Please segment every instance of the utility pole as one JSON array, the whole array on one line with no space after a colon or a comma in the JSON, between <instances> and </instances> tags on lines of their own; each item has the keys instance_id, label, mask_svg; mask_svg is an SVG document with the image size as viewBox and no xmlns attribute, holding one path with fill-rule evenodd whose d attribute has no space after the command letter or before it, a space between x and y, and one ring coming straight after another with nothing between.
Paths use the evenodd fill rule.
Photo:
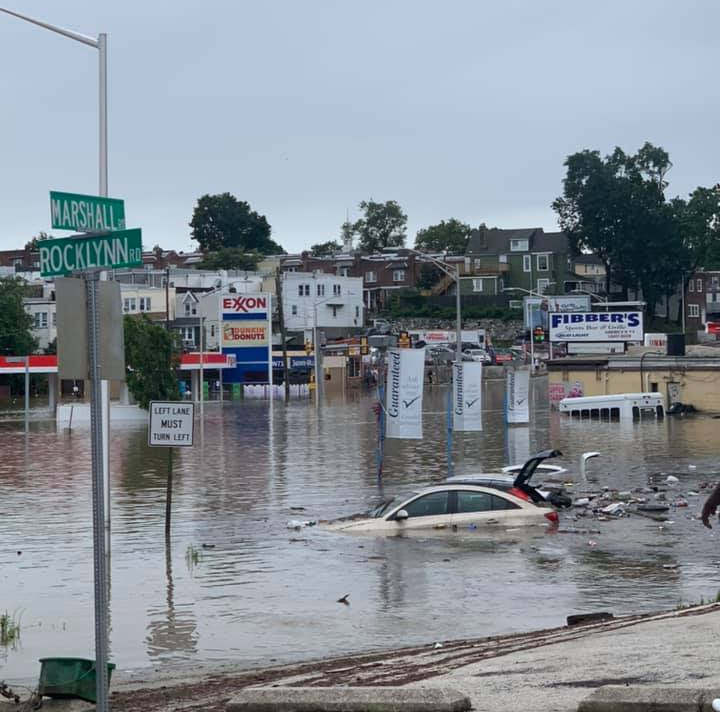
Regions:
<instances>
[{"instance_id":1,"label":"utility pole","mask_svg":"<svg viewBox=\"0 0 720 712\"><path fill-rule=\"evenodd\" d=\"M288 362L286 334L286 328L285 326L282 293L282 281L280 268L278 266L275 277L277 298L278 306L278 315L281 339L283 366L283 377L285 401L289 401L290 395L289 373Z\"/></svg>"}]
</instances>

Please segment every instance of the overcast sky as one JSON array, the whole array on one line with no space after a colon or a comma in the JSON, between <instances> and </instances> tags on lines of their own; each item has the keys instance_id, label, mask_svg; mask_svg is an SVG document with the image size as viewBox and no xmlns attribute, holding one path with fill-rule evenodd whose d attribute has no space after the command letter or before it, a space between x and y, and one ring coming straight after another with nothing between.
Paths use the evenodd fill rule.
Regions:
<instances>
[{"instance_id":1,"label":"overcast sky","mask_svg":"<svg viewBox=\"0 0 720 712\"><path fill-rule=\"evenodd\" d=\"M588 147L607 153L616 145L633 152L647 140L668 149L674 166L668 177L672 195L720 182L719 95L717 79L720 2L707 0L282 0L0 0L0 5L85 34L109 33L109 195L125 199L128 227L142 227L144 245L192 250L188 225L196 199L202 194L230 191L269 219L275 240L292 253L337 236L347 213L356 220L361 199L397 200L408 215L410 245L417 229L453 216L476 226L558 228L550 203L561 191L566 155ZM97 194L97 51L0 13L0 249L19 247L50 223L49 190Z\"/></svg>"}]
</instances>

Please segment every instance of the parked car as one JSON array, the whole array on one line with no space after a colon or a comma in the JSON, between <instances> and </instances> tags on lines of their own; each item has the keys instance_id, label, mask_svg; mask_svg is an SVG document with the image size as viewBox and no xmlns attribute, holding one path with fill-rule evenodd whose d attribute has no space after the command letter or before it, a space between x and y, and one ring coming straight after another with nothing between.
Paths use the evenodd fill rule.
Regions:
<instances>
[{"instance_id":1,"label":"parked car","mask_svg":"<svg viewBox=\"0 0 720 712\"><path fill-rule=\"evenodd\" d=\"M483 349L467 349L463 351L463 361L474 361L483 363L488 365L492 363L492 358L488 352Z\"/></svg>"},{"instance_id":2,"label":"parked car","mask_svg":"<svg viewBox=\"0 0 720 712\"><path fill-rule=\"evenodd\" d=\"M425 364L444 363L454 361L457 353L452 348L445 346L433 346L426 349L425 358Z\"/></svg>"},{"instance_id":3,"label":"parked car","mask_svg":"<svg viewBox=\"0 0 720 712\"><path fill-rule=\"evenodd\" d=\"M448 478L447 482L455 484L474 484L506 491L522 498L526 498L536 503L546 502L555 507L564 508L572 506L572 499L561 486L547 487L531 484L531 480L535 474L555 477L567 473L567 468L555 465L543 464L544 460L563 455L559 450L547 450L537 454L521 465L512 465L505 467L498 473L487 473L460 475Z\"/></svg>"},{"instance_id":4,"label":"parked car","mask_svg":"<svg viewBox=\"0 0 720 712\"><path fill-rule=\"evenodd\" d=\"M511 491L460 482L425 488L421 490L386 500L362 517L339 520L321 525L326 529L339 532L358 533L375 533L387 535L401 535L415 531L442 529L483 530L487 531L520 526L549 526L558 524L558 513L544 502L536 502Z\"/></svg>"}]
</instances>

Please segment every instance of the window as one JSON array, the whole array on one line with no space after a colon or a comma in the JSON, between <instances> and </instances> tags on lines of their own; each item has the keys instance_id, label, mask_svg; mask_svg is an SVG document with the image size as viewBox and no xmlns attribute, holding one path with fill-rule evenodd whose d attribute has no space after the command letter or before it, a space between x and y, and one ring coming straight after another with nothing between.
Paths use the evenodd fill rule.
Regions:
<instances>
[{"instance_id":1,"label":"window","mask_svg":"<svg viewBox=\"0 0 720 712\"><path fill-rule=\"evenodd\" d=\"M400 269L398 270L394 270L393 273L393 282L401 282L405 281L405 270Z\"/></svg>"},{"instance_id":2,"label":"window","mask_svg":"<svg viewBox=\"0 0 720 712\"><path fill-rule=\"evenodd\" d=\"M531 272L532 268L531 257L531 255L523 255L523 272Z\"/></svg>"},{"instance_id":3,"label":"window","mask_svg":"<svg viewBox=\"0 0 720 712\"><path fill-rule=\"evenodd\" d=\"M443 491L439 492L434 492L423 496L416 499L404 507L407 512L409 517L434 516L443 515L447 514L448 496L448 491Z\"/></svg>"},{"instance_id":4,"label":"window","mask_svg":"<svg viewBox=\"0 0 720 712\"><path fill-rule=\"evenodd\" d=\"M699 277L696 281L696 291L700 294L703 290L703 280Z\"/></svg>"},{"instance_id":5,"label":"window","mask_svg":"<svg viewBox=\"0 0 720 712\"><path fill-rule=\"evenodd\" d=\"M474 279L472 280L473 292L482 292L483 290L483 280L481 279Z\"/></svg>"},{"instance_id":6,"label":"window","mask_svg":"<svg viewBox=\"0 0 720 712\"><path fill-rule=\"evenodd\" d=\"M56 312L53 312L52 315L52 326L55 327L56 327L56 319L57 315Z\"/></svg>"},{"instance_id":7,"label":"window","mask_svg":"<svg viewBox=\"0 0 720 712\"><path fill-rule=\"evenodd\" d=\"M126 313L134 312L137 311L137 301L135 297L130 298L125 298L123 302L123 311ZM186 309L187 311L187 304Z\"/></svg>"},{"instance_id":8,"label":"window","mask_svg":"<svg viewBox=\"0 0 720 712\"><path fill-rule=\"evenodd\" d=\"M480 492L459 491L457 494L457 513L477 512L490 511L492 508L492 495L488 493Z\"/></svg>"},{"instance_id":9,"label":"window","mask_svg":"<svg viewBox=\"0 0 720 712\"><path fill-rule=\"evenodd\" d=\"M481 492L459 491L457 494L457 513L469 513L520 508L516 504L502 497L487 493Z\"/></svg>"},{"instance_id":10,"label":"window","mask_svg":"<svg viewBox=\"0 0 720 712\"><path fill-rule=\"evenodd\" d=\"M546 254L536 255L536 266L538 271L548 271L549 267L549 256Z\"/></svg>"},{"instance_id":11,"label":"window","mask_svg":"<svg viewBox=\"0 0 720 712\"><path fill-rule=\"evenodd\" d=\"M151 311L151 297L140 297L139 300L140 312L147 312Z\"/></svg>"},{"instance_id":12,"label":"window","mask_svg":"<svg viewBox=\"0 0 720 712\"><path fill-rule=\"evenodd\" d=\"M34 315L34 324L36 329L47 328L48 324L48 312L36 312Z\"/></svg>"},{"instance_id":13,"label":"window","mask_svg":"<svg viewBox=\"0 0 720 712\"><path fill-rule=\"evenodd\" d=\"M698 304L692 304L688 305L688 316L690 317L699 318L700 314L700 308Z\"/></svg>"},{"instance_id":14,"label":"window","mask_svg":"<svg viewBox=\"0 0 720 712\"><path fill-rule=\"evenodd\" d=\"M181 335L184 342L190 342L194 345L195 339L195 332L194 327L182 327L180 331L181 331Z\"/></svg>"},{"instance_id":15,"label":"window","mask_svg":"<svg viewBox=\"0 0 720 712\"><path fill-rule=\"evenodd\" d=\"M349 275L349 268L347 267L343 267L339 269L339 276L346 277L350 276Z\"/></svg>"},{"instance_id":16,"label":"window","mask_svg":"<svg viewBox=\"0 0 720 712\"><path fill-rule=\"evenodd\" d=\"M317 297L321 297L325 295L325 285L323 284L318 284L316 285Z\"/></svg>"},{"instance_id":17,"label":"window","mask_svg":"<svg viewBox=\"0 0 720 712\"><path fill-rule=\"evenodd\" d=\"M215 336L215 325L211 325L210 330L210 335L213 339Z\"/></svg>"},{"instance_id":18,"label":"window","mask_svg":"<svg viewBox=\"0 0 720 712\"><path fill-rule=\"evenodd\" d=\"M360 310L359 306L355 306L355 318L359 318L360 314Z\"/></svg>"},{"instance_id":19,"label":"window","mask_svg":"<svg viewBox=\"0 0 720 712\"><path fill-rule=\"evenodd\" d=\"M544 294L546 289L550 285L550 280L545 278L537 279L537 290L540 294Z\"/></svg>"},{"instance_id":20,"label":"window","mask_svg":"<svg viewBox=\"0 0 720 712\"><path fill-rule=\"evenodd\" d=\"M500 254L499 257L499 263L502 264L507 264L508 260L508 258L507 254Z\"/></svg>"},{"instance_id":21,"label":"window","mask_svg":"<svg viewBox=\"0 0 720 712\"><path fill-rule=\"evenodd\" d=\"M368 283L373 283L377 281L377 275L375 271L368 271L365 275L365 281Z\"/></svg>"},{"instance_id":22,"label":"window","mask_svg":"<svg viewBox=\"0 0 720 712\"><path fill-rule=\"evenodd\" d=\"M309 296L310 294L310 288L309 284L299 284L298 287L298 296L302 297L303 296Z\"/></svg>"},{"instance_id":23,"label":"window","mask_svg":"<svg viewBox=\"0 0 720 712\"><path fill-rule=\"evenodd\" d=\"M197 309L195 304L194 303L186 302L184 306L184 310L185 314L186 317L197 314Z\"/></svg>"},{"instance_id":24,"label":"window","mask_svg":"<svg viewBox=\"0 0 720 712\"><path fill-rule=\"evenodd\" d=\"M691 279L690 278L688 285L688 291L690 292L694 292L694 281Z\"/></svg>"},{"instance_id":25,"label":"window","mask_svg":"<svg viewBox=\"0 0 720 712\"><path fill-rule=\"evenodd\" d=\"M291 307L291 312L292 316L297 316L298 310L297 305L293 304Z\"/></svg>"},{"instance_id":26,"label":"window","mask_svg":"<svg viewBox=\"0 0 720 712\"><path fill-rule=\"evenodd\" d=\"M527 239L512 239L510 242L510 247L511 251L515 252L520 251L527 251L529 248L529 243Z\"/></svg>"},{"instance_id":27,"label":"window","mask_svg":"<svg viewBox=\"0 0 720 712\"><path fill-rule=\"evenodd\" d=\"M334 284L333 287L333 296L340 296L341 294L341 285L339 284Z\"/></svg>"}]
</instances>

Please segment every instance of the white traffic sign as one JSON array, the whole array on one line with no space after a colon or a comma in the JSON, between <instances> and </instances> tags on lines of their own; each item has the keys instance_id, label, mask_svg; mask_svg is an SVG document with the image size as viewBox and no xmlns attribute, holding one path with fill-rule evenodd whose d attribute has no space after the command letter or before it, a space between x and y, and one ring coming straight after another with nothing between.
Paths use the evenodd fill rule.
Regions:
<instances>
[{"instance_id":1,"label":"white traffic sign","mask_svg":"<svg viewBox=\"0 0 720 712\"><path fill-rule=\"evenodd\" d=\"M167 402L151 401L149 405L149 419L148 442L149 446L192 447L193 443L194 404L175 401Z\"/></svg>"}]
</instances>

